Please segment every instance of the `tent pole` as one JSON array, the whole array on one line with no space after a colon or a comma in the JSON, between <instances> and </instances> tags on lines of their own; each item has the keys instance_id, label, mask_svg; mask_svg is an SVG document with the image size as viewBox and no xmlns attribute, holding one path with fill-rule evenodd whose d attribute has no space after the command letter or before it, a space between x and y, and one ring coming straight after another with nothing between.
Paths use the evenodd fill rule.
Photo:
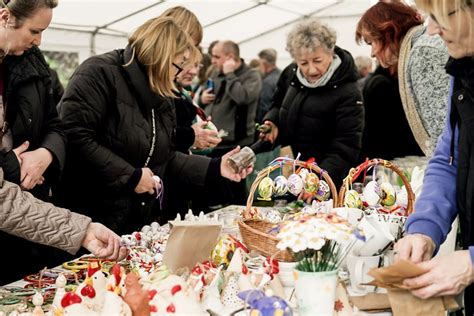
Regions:
<instances>
[{"instance_id":1,"label":"tent pole","mask_svg":"<svg viewBox=\"0 0 474 316\"><path fill-rule=\"evenodd\" d=\"M271 33L283 28L287 26L295 23L301 20L302 19L310 17L314 15L330 8L338 5L345 1L346 0L337 0L337 1L333 3L316 10L309 13L301 17L299 17L293 20L280 25L266 31L258 34L254 36L250 37L238 42L239 46L240 45L244 43L249 42L257 38Z\"/></svg>"}]
</instances>

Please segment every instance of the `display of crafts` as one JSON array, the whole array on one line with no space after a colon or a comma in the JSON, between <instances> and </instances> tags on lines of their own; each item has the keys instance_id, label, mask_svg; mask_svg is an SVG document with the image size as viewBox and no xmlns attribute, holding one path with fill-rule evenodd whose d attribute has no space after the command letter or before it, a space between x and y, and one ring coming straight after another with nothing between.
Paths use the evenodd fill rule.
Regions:
<instances>
[{"instance_id":1,"label":"display of crafts","mask_svg":"<svg viewBox=\"0 0 474 316\"><path fill-rule=\"evenodd\" d=\"M268 170L268 174L260 180L257 187L258 195L257 199L262 200L271 200L272 197L281 197L289 194L306 199L310 198L319 201L325 201L329 200L331 193L329 185L323 178L324 170L318 175L309 167L312 165L316 165L314 161L310 161L306 162L306 168L302 167L296 168L297 159L295 160L283 157L279 157L270 163L264 170ZM293 164L293 173L286 178L282 173L282 167L286 164ZM273 179L270 176L271 172L277 169L280 169L281 173Z\"/></svg>"},{"instance_id":2,"label":"display of crafts","mask_svg":"<svg viewBox=\"0 0 474 316\"><path fill-rule=\"evenodd\" d=\"M388 182L377 181L376 176L376 166L372 167L373 174L372 180L367 182L365 186L361 183L352 183L353 176L348 176L344 181L347 191L345 192L343 204L347 207L366 210L371 209L375 210L380 213L397 215L402 216L407 216L407 203L408 205L406 190L402 190L400 186L395 186ZM365 183L365 175L363 181Z\"/></svg>"},{"instance_id":3,"label":"display of crafts","mask_svg":"<svg viewBox=\"0 0 474 316\"><path fill-rule=\"evenodd\" d=\"M288 249L294 254L298 264L296 268L301 271L313 272L322 271L329 271L337 269L355 244L357 240L365 241L364 233L356 227L351 225L347 220L334 213L319 213L312 216L306 215L294 220L288 220L280 224L277 236L280 240L277 247L282 250Z\"/></svg>"}]
</instances>

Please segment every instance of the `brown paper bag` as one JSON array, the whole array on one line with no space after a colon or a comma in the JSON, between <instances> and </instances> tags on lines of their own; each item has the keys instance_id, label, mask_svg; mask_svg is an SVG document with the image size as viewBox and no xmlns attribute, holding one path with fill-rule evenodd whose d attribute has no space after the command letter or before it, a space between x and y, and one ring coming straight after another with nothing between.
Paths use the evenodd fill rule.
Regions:
<instances>
[{"instance_id":1,"label":"brown paper bag","mask_svg":"<svg viewBox=\"0 0 474 316\"><path fill-rule=\"evenodd\" d=\"M173 272L180 268L187 267L191 269L198 263L209 259L212 250L216 244L221 230L221 225L215 222L199 221L194 222L188 221L170 221L171 230L164 254L163 261L166 266Z\"/></svg>"},{"instance_id":2,"label":"brown paper bag","mask_svg":"<svg viewBox=\"0 0 474 316\"><path fill-rule=\"evenodd\" d=\"M452 297L435 297L428 299L422 299L415 297L403 283L404 279L416 277L426 272L415 264L408 261L401 260L388 267L376 268L370 270L368 274L375 279L369 284L387 288L390 303L394 316L404 316L409 315L418 316L431 315L435 316L440 315L445 315L446 309L456 309L458 307Z\"/></svg>"},{"instance_id":3,"label":"brown paper bag","mask_svg":"<svg viewBox=\"0 0 474 316\"><path fill-rule=\"evenodd\" d=\"M360 310L369 312L372 311L390 310L390 303L387 294L373 293L367 293L366 295L360 296L350 296L350 300L354 306Z\"/></svg>"}]
</instances>

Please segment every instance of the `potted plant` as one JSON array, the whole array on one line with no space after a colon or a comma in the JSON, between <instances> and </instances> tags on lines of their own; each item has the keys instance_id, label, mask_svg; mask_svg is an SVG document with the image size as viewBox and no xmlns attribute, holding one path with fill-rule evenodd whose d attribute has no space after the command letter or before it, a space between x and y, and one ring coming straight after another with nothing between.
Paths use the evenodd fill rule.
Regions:
<instances>
[{"instance_id":1,"label":"potted plant","mask_svg":"<svg viewBox=\"0 0 474 316\"><path fill-rule=\"evenodd\" d=\"M277 246L280 250L289 249L294 255L297 262L294 272L296 294L299 310L299 315L333 315L333 311L338 278L338 271L342 262L357 239L365 239L357 228L353 227L344 219L334 214L319 213L314 216L304 216L297 219L282 223L280 230L277 236L280 240Z\"/></svg>"}]
</instances>

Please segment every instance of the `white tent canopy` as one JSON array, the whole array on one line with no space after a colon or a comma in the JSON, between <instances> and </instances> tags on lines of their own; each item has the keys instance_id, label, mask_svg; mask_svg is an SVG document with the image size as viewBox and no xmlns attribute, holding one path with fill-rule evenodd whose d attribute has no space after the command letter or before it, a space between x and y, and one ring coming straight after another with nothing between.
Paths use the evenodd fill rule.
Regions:
<instances>
[{"instance_id":1,"label":"white tent canopy","mask_svg":"<svg viewBox=\"0 0 474 316\"><path fill-rule=\"evenodd\" d=\"M173 6L182 5L194 12L204 27L204 37L202 45L205 49L214 40L230 39L240 44L241 54L247 61L256 57L259 51L266 48L274 48L279 52L278 63L282 68L292 60L285 50L286 36L294 23L306 17L313 16L318 17L337 31L338 36L337 45L349 50L353 55L370 55L370 48L364 45L359 47L354 40L355 27L362 13L370 7L372 0L318 0L314 1L292 0L241 0L237 1L225 0L206 1L190 0L185 1L159 0L60 0L59 5L55 10L52 24L44 33L41 47L43 50L77 52L81 61L93 54L100 53L125 46L128 34L148 19L159 15L165 10Z\"/></svg>"}]
</instances>

